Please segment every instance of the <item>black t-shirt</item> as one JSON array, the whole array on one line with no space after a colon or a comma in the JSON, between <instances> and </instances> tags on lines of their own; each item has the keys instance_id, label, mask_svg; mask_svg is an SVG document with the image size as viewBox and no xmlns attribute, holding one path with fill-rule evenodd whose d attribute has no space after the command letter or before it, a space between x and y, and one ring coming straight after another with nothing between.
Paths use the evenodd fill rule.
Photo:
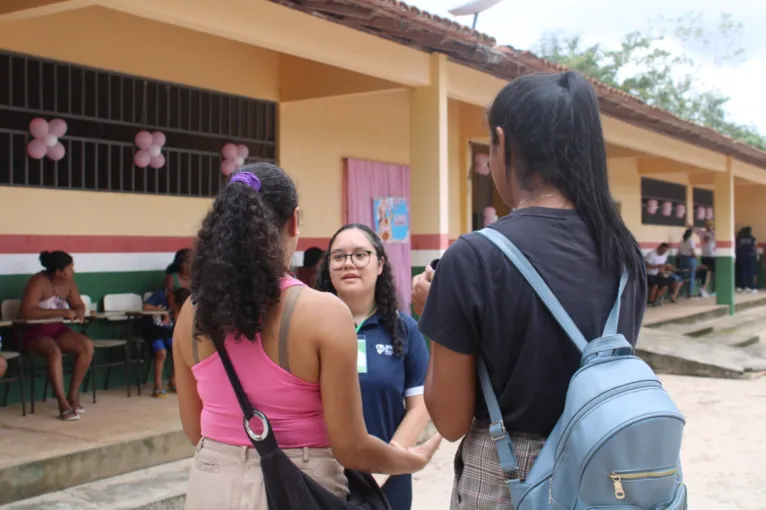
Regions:
<instances>
[{"instance_id":1,"label":"black t-shirt","mask_svg":"<svg viewBox=\"0 0 766 510\"><path fill-rule=\"evenodd\" d=\"M742 236L737 239L737 244L736 248L740 255L744 256L756 254L756 250L757 244L756 239L752 236Z\"/></svg>"},{"instance_id":2,"label":"black t-shirt","mask_svg":"<svg viewBox=\"0 0 766 510\"><path fill-rule=\"evenodd\" d=\"M442 346L463 354L481 355L487 364L506 426L511 431L539 434L547 437L563 411L569 381L579 367L581 355L522 276L500 250L479 234L471 233L461 237L446 251L437 268L419 325L421 332ZM515 211L492 226L514 242L544 279L587 340L600 337L617 294L620 271L616 268L608 272L602 269L596 246L585 224L576 211L541 208L528 208ZM623 296L618 330L635 346L645 308L647 290L645 272L640 279L629 281ZM489 418L478 381L476 417L481 420Z\"/></svg>"}]
</instances>

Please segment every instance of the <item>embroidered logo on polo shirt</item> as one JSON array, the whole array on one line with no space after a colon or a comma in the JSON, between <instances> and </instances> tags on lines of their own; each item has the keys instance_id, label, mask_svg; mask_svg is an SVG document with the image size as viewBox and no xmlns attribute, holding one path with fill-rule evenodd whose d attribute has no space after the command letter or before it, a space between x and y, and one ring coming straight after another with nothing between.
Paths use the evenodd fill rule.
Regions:
<instances>
[{"instance_id":1,"label":"embroidered logo on polo shirt","mask_svg":"<svg viewBox=\"0 0 766 510\"><path fill-rule=\"evenodd\" d=\"M377 344L376 346L376 350L379 355L393 356L393 346L391 345L381 344Z\"/></svg>"}]
</instances>

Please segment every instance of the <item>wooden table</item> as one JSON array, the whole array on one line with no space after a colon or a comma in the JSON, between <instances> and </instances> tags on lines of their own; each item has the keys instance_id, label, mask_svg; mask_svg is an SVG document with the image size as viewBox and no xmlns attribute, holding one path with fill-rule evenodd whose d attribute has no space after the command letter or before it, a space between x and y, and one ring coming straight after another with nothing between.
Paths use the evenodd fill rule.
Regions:
<instances>
[{"instance_id":1,"label":"wooden table","mask_svg":"<svg viewBox=\"0 0 766 510\"><path fill-rule=\"evenodd\" d=\"M128 311L123 313L129 317L146 317L161 316L165 316L169 315L169 311L163 310L142 310L138 311Z\"/></svg>"}]
</instances>

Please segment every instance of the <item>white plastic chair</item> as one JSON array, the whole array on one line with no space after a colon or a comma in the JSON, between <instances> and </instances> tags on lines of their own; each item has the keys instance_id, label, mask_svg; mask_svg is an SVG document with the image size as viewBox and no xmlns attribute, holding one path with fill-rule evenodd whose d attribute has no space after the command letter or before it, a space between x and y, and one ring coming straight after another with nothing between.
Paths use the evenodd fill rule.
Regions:
<instances>
[{"instance_id":1,"label":"white plastic chair","mask_svg":"<svg viewBox=\"0 0 766 510\"><path fill-rule=\"evenodd\" d=\"M103 298L105 312L137 312L142 310L144 301L140 295L133 293L122 293L120 294L108 294Z\"/></svg>"}]
</instances>

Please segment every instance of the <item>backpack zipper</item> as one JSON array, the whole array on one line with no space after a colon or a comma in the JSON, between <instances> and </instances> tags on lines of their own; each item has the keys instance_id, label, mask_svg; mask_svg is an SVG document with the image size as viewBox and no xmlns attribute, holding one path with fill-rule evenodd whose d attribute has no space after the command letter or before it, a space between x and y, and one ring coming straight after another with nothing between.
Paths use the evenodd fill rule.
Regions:
<instances>
[{"instance_id":1,"label":"backpack zipper","mask_svg":"<svg viewBox=\"0 0 766 510\"><path fill-rule=\"evenodd\" d=\"M608 476L612 481L616 499L621 500L625 499L626 495L622 482L624 480L652 479L668 477L677 474L677 469L675 468L662 470L641 472L613 472Z\"/></svg>"}]
</instances>

